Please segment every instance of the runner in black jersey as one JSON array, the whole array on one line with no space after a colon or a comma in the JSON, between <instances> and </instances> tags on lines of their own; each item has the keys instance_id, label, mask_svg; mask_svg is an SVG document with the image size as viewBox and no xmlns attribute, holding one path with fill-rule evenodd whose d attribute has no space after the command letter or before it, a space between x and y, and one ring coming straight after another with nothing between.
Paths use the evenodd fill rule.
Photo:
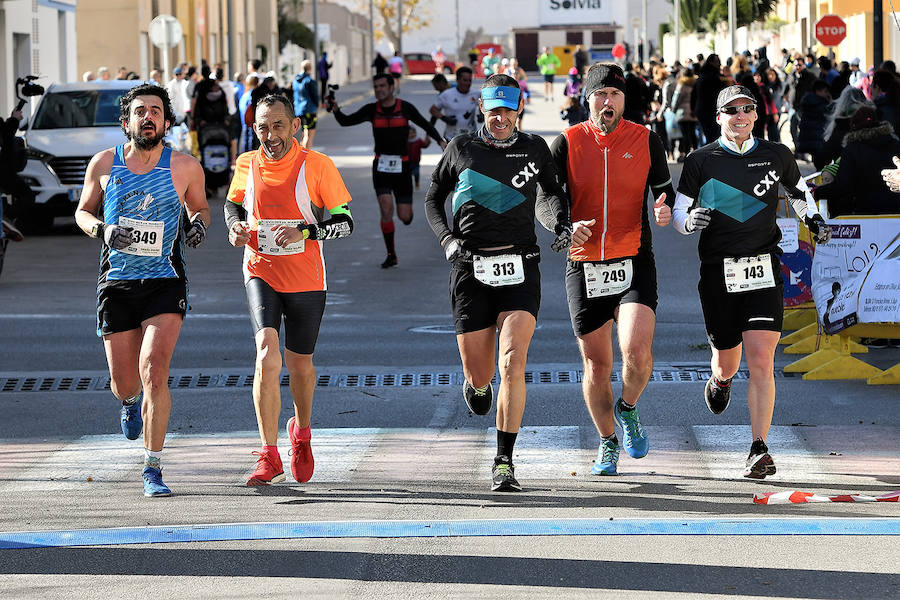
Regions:
<instances>
[{"instance_id":1,"label":"runner in black jersey","mask_svg":"<svg viewBox=\"0 0 900 600\"><path fill-rule=\"evenodd\" d=\"M485 116L485 125L476 133L460 134L450 142L435 171L425 199L426 215L452 266L450 277L451 301L465 380L462 393L473 414L486 415L491 409L493 394L490 382L494 374L495 348L499 337L500 352L500 384L497 406L497 452L492 471L492 491L521 491L512 466L513 448L524 410L526 394L524 373L528 347L535 328L540 301L539 251L534 230L534 217L558 236L551 247L560 252L571 244L571 231L556 168L546 143L538 136L518 132L514 127L523 102L516 79L499 74L489 77L481 91L479 107ZM444 203L452 192L452 229L448 224ZM545 193L537 200L538 186Z\"/></svg>"},{"instance_id":2,"label":"runner in black jersey","mask_svg":"<svg viewBox=\"0 0 900 600\"><path fill-rule=\"evenodd\" d=\"M686 235L702 229L699 242L700 268L699 295L712 351L711 376L706 385L705 398L710 411L718 415L729 405L731 381L740 364L743 344L749 369L748 400L753 438L744 476L759 479L775 473L776 469L765 442L771 422L775 401L774 355L782 327L783 307L783 286L778 256L780 235L776 222L779 183L786 190L797 216L805 221L817 243L827 243L832 233L818 212L790 150L781 144L753 138L752 128L757 116L754 96L742 85L722 89L717 98L717 120L723 133L718 140L691 153L684 163L673 213L674 227Z\"/></svg>"},{"instance_id":3,"label":"runner in black jersey","mask_svg":"<svg viewBox=\"0 0 900 600\"><path fill-rule=\"evenodd\" d=\"M351 126L366 122L372 123L375 146L375 156L372 169L374 186L381 212L381 227L388 255L381 266L387 268L398 265L394 242L393 201L396 197L398 218L407 226L413 220L412 197L412 173L408 153L408 127L410 122L415 123L444 148L446 143L433 125L428 122L411 103L394 97L394 81L390 74L380 73L373 76L373 86L376 102L367 104L354 113L345 116L333 99L326 99L326 109L333 112L338 125Z\"/></svg>"}]
</instances>

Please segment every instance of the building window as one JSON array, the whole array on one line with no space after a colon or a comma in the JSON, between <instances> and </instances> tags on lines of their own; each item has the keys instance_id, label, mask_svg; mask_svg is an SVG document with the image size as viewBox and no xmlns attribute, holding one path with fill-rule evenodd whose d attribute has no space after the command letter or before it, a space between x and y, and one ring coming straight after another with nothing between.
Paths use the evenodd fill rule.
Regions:
<instances>
[{"instance_id":1,"label":"building window","mask_svg":"<svg viewBox=\"0 0 900 600\"><path fill-rule=\"evenodd\" d=\"M583 44L584 38L583 31L566 31L566 45L574 45Z\"/></svg>"}]
</instances>

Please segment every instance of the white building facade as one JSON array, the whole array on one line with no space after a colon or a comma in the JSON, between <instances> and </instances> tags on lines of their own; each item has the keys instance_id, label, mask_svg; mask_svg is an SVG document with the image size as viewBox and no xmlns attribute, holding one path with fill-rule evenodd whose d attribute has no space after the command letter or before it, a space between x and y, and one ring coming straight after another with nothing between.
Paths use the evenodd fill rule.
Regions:
<instances>
[{"instance_id":1,"label":"white building facade","mask_svg":"<svg viewBox=\"0 0 900 600\"><path fill-rule=\"evenodd\" d=\"M77 81L79 76L76 72L76 45L75 12L77 0L0 0L0 89L4 90L0 98L0 114L5 119L16 105L15 80L29 74L39 75L38 84L46 86L51 83Z\"/></svg>"}]
</instances>

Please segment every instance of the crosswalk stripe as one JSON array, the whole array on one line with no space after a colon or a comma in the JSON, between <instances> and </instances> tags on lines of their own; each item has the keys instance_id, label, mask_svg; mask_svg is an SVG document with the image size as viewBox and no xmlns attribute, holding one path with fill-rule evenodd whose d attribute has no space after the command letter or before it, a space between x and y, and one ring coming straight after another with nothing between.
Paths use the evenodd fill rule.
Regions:
<instances>
[{"instance_id":1,"label":"crosswalk stripe","mask_svg":"<svg viewBox=\"0 0 900 600\"><path fill-rule=\"evenodd\" d=\"M486 480L496 449L496 428L324 428L312 430L316 468L312 483L401 481L412 482ZM91 435L66 443L0 442L0 491L64 491L107 482L132 482L137 478L142 459L142 441L127 441L120 435ZM812 428L772 427L767 441L779 470L775 478L805 483L855 481L894 474L900 443L887 427L860 437L853 427L832 427L818 433ZM733 425L647 426L651 447L648 457L635 461L622 452L618 472L627 476L666 474L677 476L704 476L716 479L739 479L750 443L750 427ZM208 434L169 434L163 464L165 478L169 484L242 485L255 462L250 452L259 448L258 434L254 430ZM586 477L596 453L597 435L591 425L524 427L520 430L513 458L520 480L532 482ZM282 435L279 446L290 482L288 442ZM425 468L424 456L439 462L441 469ZM836 440L842 442L842 452L831 452ZM879 439L879 448L866 444Z\"/></svg>"}]
</instances>

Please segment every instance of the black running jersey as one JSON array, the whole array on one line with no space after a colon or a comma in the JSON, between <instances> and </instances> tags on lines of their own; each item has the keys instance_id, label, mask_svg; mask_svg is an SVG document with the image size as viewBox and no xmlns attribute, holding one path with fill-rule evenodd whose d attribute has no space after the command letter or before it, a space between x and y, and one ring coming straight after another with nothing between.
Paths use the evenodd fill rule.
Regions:
<instances>
[{"instance_id":1,"label":"black running jersey","mask_svg":"<svg viewBox=\"0 0 900 600\"><path fill-rule=\"evenodd\" d=\"M419 126L439 144L442 140L441 134L419 112L414 105L403 100L397 100L393 106L386 108L375 103L367 104L348 116L338 110L333 113L337 122L342 126L349 126L372 121L375 155L391 155L408 156L408 142L409 138L407 125L411 122Z\"/></svg>"},{"instance_id":2,"label":"black running jersey","mask_svg":"<svg viewBox=\"0 0 900 600\"><path fill-rule=\"evenodd\" d=\"M781 254L778 245L781 234L776 222L780 183L791 198L802 198L803 194L796 186L802 176L790 150L782 144L756 139L754 148L742 155L725 148L718 140L691 153L685 160L677 191L695 201L688 210L701 206L711 208L711 222L700 234L698 250L701 262L714 262L726 257L750 256L768 252Z\"/></svg>"},{"instance_id":3,"label":"black running jersey","mask_svg":"<svg viewBox=\"0 0 900 600\"><path fill-rule=\"evenodd\" d=\"M569 222L555 164L545 141L539 136L519 132L515 143L506 149L489 145L476 133L457 135L448 145L432 176L432 182L425 198L425 207L429 223L440 241L450 232L444 208L445 199L451 194L452 235L461 240L464 247L471 250L511 245L523 250L534 247L537 241L534 226L537 205L537 216L543 226L554 233L559 231L558 225ZM545 192L537 204L538 186Z\"/></svg>"}]
</instances>

